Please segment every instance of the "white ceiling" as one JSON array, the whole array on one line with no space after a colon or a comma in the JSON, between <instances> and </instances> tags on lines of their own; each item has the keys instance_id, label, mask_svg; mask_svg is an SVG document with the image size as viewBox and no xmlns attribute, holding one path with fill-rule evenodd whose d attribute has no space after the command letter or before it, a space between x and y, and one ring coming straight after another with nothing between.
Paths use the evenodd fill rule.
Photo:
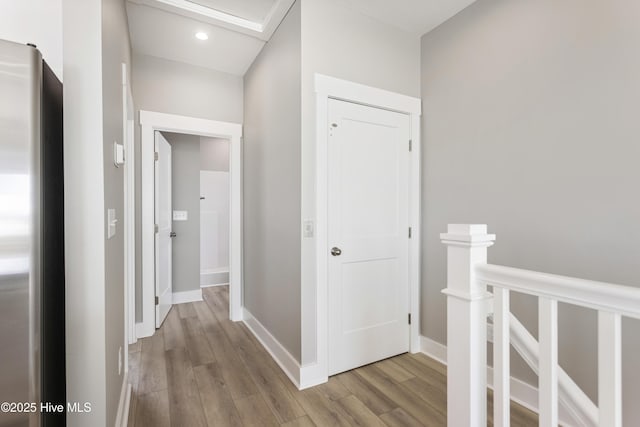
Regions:
<instances>
[{"instance_id":1,"label":"white ceiling","mask_svg":"<svg viewBox=\"0 0 640 427\"><path fill-rule=\"evenodd\" d=\"M246 19L250 21L259 22L264 22L276 2L275 0L197 0L187 0L187 1L224 12L234 16Z\"/></svg>"},{"instance_id":2,"label":"white ceiling","mask_svg":"<svg viewBox=\"0 0 640 427\"><path fill-rule=\"evenodd\" d=\"M190 64L237 75L244 75L255 58L276 29L295 0L127 0L127 9L132 45L134 52ZM433 29L475 1L471 0L338 0L347 6L381 22L406 30L419 36ZM209 36L207 41L195 40L195 32L205 31Z\"/></svg>"},{"instance_id":3,"label":"white ceiling","mask_svg":"<svg viewBox=\"0 0 640 427\"><path fill-rule=\"evenodd\" d=\"M421 36L435 28L474 2L475 0L363 0L342 0L351 7L370 17L382 22L405 30Z\"/></svg>"},{"instance_id":4,"label":"white ceiling","mask_svg":"<svg viewBox=\"0 0 640 427\"><path fill-rule=\"evenodd\" d=\"M151 7L189 18L194 20L211 24L237 32L243 33L265 41L269 40L271 36L286 14L295 0L128 0L128 2Z\"/></svg>"},{"instance_id":5,"label":"white ceiling","mask_svg":"<svg viewBox=\"0 0 640 427\"><path fill-rule=\"evenodd\" d=\"M134 52L158 57L216 70L236 75L244 75L248 68L262 48L265 42L254 37L155 8L128 2L127 8L132 47ZM209 36L209 40L203 41L195 39L195 32L205 31Z\"/></svg>"}]
</instances>

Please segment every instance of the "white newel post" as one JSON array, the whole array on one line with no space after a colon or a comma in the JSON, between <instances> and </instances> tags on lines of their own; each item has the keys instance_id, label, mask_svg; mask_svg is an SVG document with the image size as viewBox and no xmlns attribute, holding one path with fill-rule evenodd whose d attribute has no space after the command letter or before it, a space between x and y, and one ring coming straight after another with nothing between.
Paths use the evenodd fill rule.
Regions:
<instances>
[{"instance_id":1,"label":"white newel post","mask_svg":"<svg viewBox=\"0 0 640 427\"><path fill-rule=\"evenodd\" d=\"M475 278L475 265L487 263L487 248L495 243L495 235L487 234L487 225L449 224L447 233L441 234L441 240L447 247L447 287L443 292L447 297L447 386L448 426L453 427L474 426L483 427L487 426L486 399L487 394L486 361L487 300L490 296L484 283L478 283Z\"/></svg>"}]
</instances>

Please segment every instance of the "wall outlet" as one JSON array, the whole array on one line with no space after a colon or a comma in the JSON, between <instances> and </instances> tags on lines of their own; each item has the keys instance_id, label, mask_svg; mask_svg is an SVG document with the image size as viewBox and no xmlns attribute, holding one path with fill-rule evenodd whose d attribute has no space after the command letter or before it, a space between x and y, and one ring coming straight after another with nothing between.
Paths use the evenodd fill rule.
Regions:
<instances>
[{"instance_id":1,"label":"wall outlet","mask_svg":"<svg viewBox=\"0 0 640 427\"><path fill-rule=\"evenodd\" d=\"M118 370L120 376L122 373L122 347L119 347L118 360Z\"/></svg>"}]
</instances>

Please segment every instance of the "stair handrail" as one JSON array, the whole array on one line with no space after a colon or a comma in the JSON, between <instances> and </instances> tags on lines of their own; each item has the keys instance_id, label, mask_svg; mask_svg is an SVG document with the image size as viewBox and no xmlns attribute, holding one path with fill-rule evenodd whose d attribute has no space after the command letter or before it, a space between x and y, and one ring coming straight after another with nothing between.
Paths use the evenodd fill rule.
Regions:
<instances>
[{"instance_id":1,"label":"stair handrail","mask_svg":"<svg viewBox=\"0 0 640 427\"><path fill-rule=\"evenodd\" d=\"M497 286L517 292L540 297L552 298L558 301L596 310L617 313L625 317L640 319L640 289L634 287L570 277L490 264L480 264L475 267L476 279L490 286Z\"/></svg>"},{"instance_id":2,"label":"stair handrail","mask_svg":"<svg viewBox=\"0 0 640 427\"><path fill-rule=\"evenodd\" d=\"M487 226L482 224L450 224L446 233L441 234L441 240L447 247L447 288L442 291L447 297L447 318L448 404L450 409L447 416L449 426L485 426L487 418L486 409L486 365L487 318L489 303L493 302L494 366L494 426L510 426L510 351L513 331L520 332L520 345L528 340L523 330L529 333L510 312L510 291L538 297L538 340L534 344L529 341L529 347L537 347L537 360L540 426L558 426L558 403L563 394L577 405L573 408L585 423L608 427L622 427L622 374L621 317L640 319L640 288L531 271L487 263L487 249L495 242L495 235L487 233ZM598 408L594 411L590 400L558 365L558 306L561 302L598 310ZM492 286L493 292L489 293L486 286Z\"/></svg>"}]
</instances>

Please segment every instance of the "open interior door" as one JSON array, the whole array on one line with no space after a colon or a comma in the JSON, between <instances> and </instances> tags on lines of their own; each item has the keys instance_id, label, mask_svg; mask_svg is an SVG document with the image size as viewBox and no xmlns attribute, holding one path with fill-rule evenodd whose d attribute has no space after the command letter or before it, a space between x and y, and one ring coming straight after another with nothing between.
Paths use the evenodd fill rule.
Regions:
<instances>
[{"instance_id":1,"label":"open interior door","mask_svg":"<svg viewBox=\"0 0 640 427\"><path fill-rule=\"evenodd\" d=\"M155 170L155 223L157 227L155 237L155 248L156 322L156 328L160 327L172 306L172 187L171 156L171 146L160 132L155 132L155 149L156 153Z\"/></svg>"}]
</instances>

